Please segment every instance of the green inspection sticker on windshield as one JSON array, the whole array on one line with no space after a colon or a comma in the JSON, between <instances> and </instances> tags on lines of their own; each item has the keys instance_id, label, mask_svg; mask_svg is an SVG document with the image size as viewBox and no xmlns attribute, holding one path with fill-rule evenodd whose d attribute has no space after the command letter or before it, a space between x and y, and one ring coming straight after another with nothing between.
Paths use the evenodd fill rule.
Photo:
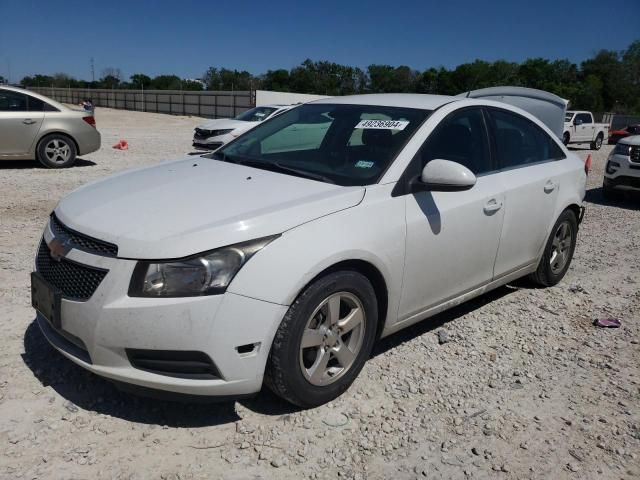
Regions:
<instances>
[{"instance_id":1,"label":"green inspection sticker on windshield","mask_svg":"<svg viewBox=\"0 0 640 480\"><path fill-rule=\"evenodd\" d=\"M356 168L370 168L374 166L374 162L372 161L359 160L355 165Z\"/></svg>"}]
</instances>

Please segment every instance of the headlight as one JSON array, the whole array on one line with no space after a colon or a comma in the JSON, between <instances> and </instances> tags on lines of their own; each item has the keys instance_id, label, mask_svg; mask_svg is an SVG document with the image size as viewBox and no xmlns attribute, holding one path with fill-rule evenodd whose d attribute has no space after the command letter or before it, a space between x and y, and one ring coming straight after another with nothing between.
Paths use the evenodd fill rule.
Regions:
<instances>
[{"instance_id":1,"label":"headlight","mask_svg":"<svg viewBox=\"0 0 640 480\"><path fill-rule=\"evenodd\" d=\"M630 155L631 146L626 144L621 143L617 143L613 151L613 154L628 156Z\"/></svg>"},{"instance_id":2,"label":"headlight","mask_svg":"<svg viewBox=\"0 0 640 480\"><path fill-rule=\"evenodd\" d=\"M134 270L129 289L129 297L182 297L211 295L223 293L242 266L256 253L280 235L274 235L222 248L187 258L167 261L139 261Z\"/></svg>"}]
</instances>

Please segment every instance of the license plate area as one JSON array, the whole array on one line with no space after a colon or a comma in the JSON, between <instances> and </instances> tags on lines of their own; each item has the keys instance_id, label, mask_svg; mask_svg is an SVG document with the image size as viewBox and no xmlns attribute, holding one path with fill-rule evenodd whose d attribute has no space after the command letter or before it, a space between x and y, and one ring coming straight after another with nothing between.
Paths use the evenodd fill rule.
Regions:
<instances>
[{"instance_id":1,"label":"license plate area","mask_svg":"<svg viewBox=\"0 0 640 480\"><path fill-rule=\"evenodd\" d=\"M62 292L58 289L50 284L37 272L31 272L31 290L32 306L48 320L54 328L61 329L61 306Z\"/></svg>"}]
</instances>

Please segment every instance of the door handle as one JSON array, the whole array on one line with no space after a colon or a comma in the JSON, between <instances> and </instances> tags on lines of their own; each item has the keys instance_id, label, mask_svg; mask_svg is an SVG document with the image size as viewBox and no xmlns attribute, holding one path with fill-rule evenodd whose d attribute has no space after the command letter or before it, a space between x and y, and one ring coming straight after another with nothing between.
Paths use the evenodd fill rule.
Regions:
<instances>
[{"instance_id":1,"label":"door handle","mask_svg":"<svg viewBox=\"0 0 640 480\"><path fill-rule=\"evenodd\" d=\"M544 186L544 192L546 193L550 193L554 191L556 186L554 182L548 181Z\"/></svg>"},{"instance_id":2,"label":"door handle","mask_svg":"<svg viewBox=\"0 0 640 480\"><path fill-rule=\"evenodd\" d=\"M491 199L485 204L483 209L486 214L491 214L497 211L502 208L503 204L502 202L498 202L494 199Z\"/></svg>"},{"instance_id":3,"label":"door handle","mask_svg":"<svg viewBox=\"0 0 640 480\"><path fill-rule=\"evenodd\" d=\"M31 119L24 119L22 123L26 125L31 125L36 123L36 121Z\"/></svg>"}]
</instances>

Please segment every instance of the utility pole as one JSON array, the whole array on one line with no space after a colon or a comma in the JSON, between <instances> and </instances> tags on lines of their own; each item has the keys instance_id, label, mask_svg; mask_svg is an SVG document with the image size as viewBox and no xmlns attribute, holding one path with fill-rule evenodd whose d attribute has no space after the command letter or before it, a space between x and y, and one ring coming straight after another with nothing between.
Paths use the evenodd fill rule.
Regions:
<instances>
[{"instance_id":1,"label":"utility pole","mask_svg":"<svg viewBox=\"0 0 640 480\"><path fill-rule=\"evenodd\" d=\"M95 72L94 63L94 59L92 56L90 59L90 63L91 73L92 83L95 82Z\"/></svg>"}]
</instances>

